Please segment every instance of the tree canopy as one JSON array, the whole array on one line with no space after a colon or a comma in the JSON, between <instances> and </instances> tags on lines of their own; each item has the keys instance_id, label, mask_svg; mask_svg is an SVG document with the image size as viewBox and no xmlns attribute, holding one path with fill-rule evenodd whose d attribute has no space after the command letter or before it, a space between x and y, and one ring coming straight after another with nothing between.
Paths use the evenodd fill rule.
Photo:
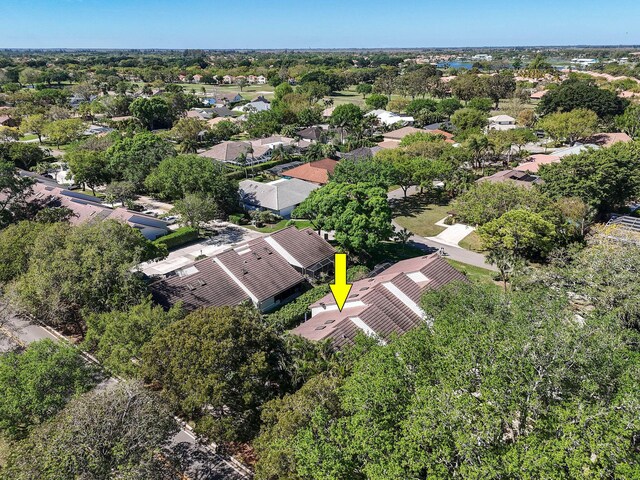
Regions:
<instances>
[{"instance_id":1,"label":"tree canopy","mask_svg":"<svg viewBox=\"0 0 640 480\"><path fill-rule=\"evenodd\" d=\"M317 228L328 231L335 230L335 240L349 252L356 253L376 248L380 242L389 238L392 234L391 217L391 210L388 203L386 190L369 183L359 183L353 184L331 182L321 188L313 191L309 197L299 205L293 213L293 217L309 219Z\"/></svg>"}]
</instances>

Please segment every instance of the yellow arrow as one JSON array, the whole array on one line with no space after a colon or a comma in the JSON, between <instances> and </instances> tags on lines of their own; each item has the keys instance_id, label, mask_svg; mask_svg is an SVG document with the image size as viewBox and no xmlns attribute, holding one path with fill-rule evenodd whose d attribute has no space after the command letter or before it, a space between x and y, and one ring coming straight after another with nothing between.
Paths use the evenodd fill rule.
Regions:
<instances>
[{"instance_id":1,"label":"yellow arrow","mask_svg":"<svg viewBox=\"0 0 640 480\"><path fill-rule=\"evenodd\" d=\"M340 312L342 310L352 287L352 284L347 284L346 277L346 254L342 254L336 253L334 262L335 272L335 283L330 285L331 290Z\"/></svg>"}]
</instances>

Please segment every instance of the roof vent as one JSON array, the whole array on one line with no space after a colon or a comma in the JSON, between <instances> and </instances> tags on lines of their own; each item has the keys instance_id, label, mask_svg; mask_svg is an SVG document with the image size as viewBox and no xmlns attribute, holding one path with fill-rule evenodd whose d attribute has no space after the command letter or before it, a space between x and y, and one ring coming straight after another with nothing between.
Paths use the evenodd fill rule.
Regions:
<instances>
[{"instance_id":1,"label":"roof vent","mask_svg":"<svg viewBox=\"0 0 640 480\"><path fill-rule=\"evenodd\" d=\"M315 330L322 330L326 328L324 325L323 325L316 327Z\"/></svg>"},{"instance_id":2,"label":"roof vent","mask_svg":"<svg viewBox=\"0 0 640 480\"><path fill-rule=\"evenodd\" d=\"M248 270L243 268L242 270L242 274L245 275L247 275L249 273Z\"/></svg>"},{"instance_id":3,"label":"roof vent","mask_svg":"<svg viewBox=\"0 0 640 480\"><path fill-rule=\"evenodd\" d=\"M198 279L197 282L200 286L205 286L207 282L202 279Z\"/></svg>"},{"instance_id":4,"label":"roof vent","mask_svg":"<svg viewBox=\"0 0 640 480\"><path fill-rule=\"evenodd\" d=\"M193 291L197 288L192 284L190 283L186 285L187 287L190 291Z\"/></svg>"},{"instance_id":5,"label":"roof vent","mask_svg":"<svg viewBox=\"0 0 640 480\"><path fill-rule=\"evenodd\" d=\"M325 324L325 325L334 323L335 321L334 319L330 319L324 322Z\"/></svg>"}]
</instances>

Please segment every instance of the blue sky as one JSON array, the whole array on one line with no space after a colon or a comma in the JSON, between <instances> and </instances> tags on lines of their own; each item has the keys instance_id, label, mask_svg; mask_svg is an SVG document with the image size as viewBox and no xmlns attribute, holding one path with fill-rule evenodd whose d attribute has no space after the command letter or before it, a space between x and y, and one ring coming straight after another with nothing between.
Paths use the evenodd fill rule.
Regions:
<instances>
[{"instance_id":1,"label":"blue sky","mask_svg":"<svg viewBox=\"0 0 640 480\"><path fill-rule=\"evenodd\" d=\"M0 48L19 47L28 48L47 47L81 48L336 48L431 47L594 44L640 44L640 2L636 0L541 0L537 1L511 0L422 0L270 0L46 0L0 0Z\"/></svg>"}]
</instances>

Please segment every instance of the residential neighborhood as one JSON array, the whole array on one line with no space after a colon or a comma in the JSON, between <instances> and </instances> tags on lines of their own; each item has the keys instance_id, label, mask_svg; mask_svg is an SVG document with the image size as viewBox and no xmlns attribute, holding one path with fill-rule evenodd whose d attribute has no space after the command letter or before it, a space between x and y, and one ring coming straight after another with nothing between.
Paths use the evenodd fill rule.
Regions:
<instances>
[{"instance_id":1,"label":"residential neighborhood","mask_svg":"<svg viewBox=\"0 0 640 480\"><path fill-rule=\"evenodd\" d=\"M205 2L36 2L28 8L10 0L0 10L0 269L0 480L134 479L138 480L475 479L640 479L640 341L640 39L635 39L640 6L628 1L616 8L606 3L501 6L464 0L455 5L355 0L327 8L250 0L213 6Z\"/></svg>"}]
</instances>

